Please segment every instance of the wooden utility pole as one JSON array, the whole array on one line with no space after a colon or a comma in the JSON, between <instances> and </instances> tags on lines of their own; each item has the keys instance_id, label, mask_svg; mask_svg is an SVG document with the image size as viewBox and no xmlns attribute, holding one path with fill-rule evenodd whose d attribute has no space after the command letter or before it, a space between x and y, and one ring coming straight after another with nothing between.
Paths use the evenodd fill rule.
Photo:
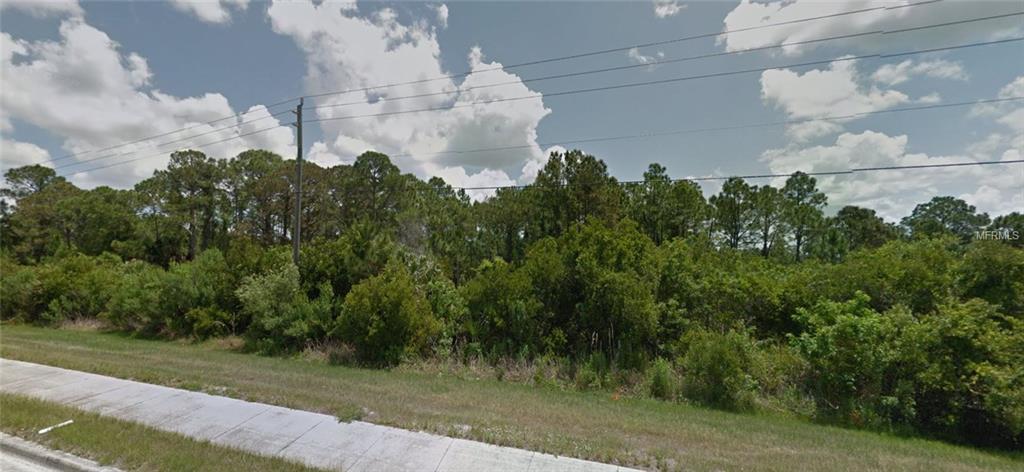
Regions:
<instances>
[{"instance_id":1,"label":"wooden utility pole","mask_svg":"<svg viewBox=\"0 0 1024 472\"><path fill-rule=\"evenodd\" d=\"M293 262L297 267L299 263L300 253L301 229L302 171L303 149L303 142L302 137L303 126L302 111L304 99L300 97L299 103L293 112L296 116L296 121L294 125L297 129L297 147L296 170L295 201L294 219L295 221L292 240L293 244Z\"/></svg>"}]
</instances>

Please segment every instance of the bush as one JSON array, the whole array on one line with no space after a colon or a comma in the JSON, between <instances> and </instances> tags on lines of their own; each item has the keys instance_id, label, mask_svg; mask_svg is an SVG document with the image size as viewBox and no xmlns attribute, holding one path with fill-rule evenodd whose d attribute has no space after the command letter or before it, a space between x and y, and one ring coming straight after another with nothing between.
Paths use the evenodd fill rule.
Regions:
<instances>
[{"instance_id":1,"label":"bush","mask_svg":"<svg viewBox=\"0 0 1024 472\"><path fill-rule=\"evenodd\" d=\"M477 275L463 286L462 291L469 307L470 322L467 328L471 339L480 343L487 352L496 355L517 355L523 347L534 353L541 353L549 347L542 344L548 325L542 317L543 307L540 301L534 296L531 282L524 270L516 270L500 259L485 261L477 270Z\"/></svg>"},{"instance_id":2,"label":"bush","mask_svg":"<svg viewBox=\"0 0 1024 472\"><path fill-rule=\"evenodd\" d=\"M408 254L404 254L406 267L411 267L410 271L415 285L421 288L430 306L431 311L440 323L440 330L432 347L435 354L443 358L447 358L455 351L457 342L461 346L465 346L469 312L467 302L460 291L450 279L444 275L440 266L431 257Z\"/></svg>"},{"instance_id":3,"label":"bush","mask_svg":"<svg viewBox=\"0 0 1024 472\"><path fill-rule=\"evenodd\" d=\"M311 296L315 296L320 284L328 283L336 295L345 296L351 288L365 278L379 274L391 259L395 252L394 245L387 235L379 232L371 224L359 223L349 228L341 237L333 239L319 239L310 244L304 246L299 269L303 280L308 285L303 287Z\"/></svg>"},{"instance_id":4,"label":"bush","mask_svg":"<svg viewBox=\"0 0 1024 472\"><path fill-rule=\"evenodd\" d=\"M248 345L256 351L267 354L296 351L308 344L324 342L334 321L333 295L329 285L323 284L319 298L310 300L300 288L298 269L292 264L287 264L280 269L260 275L247 277L236 292L244 314L252 319L246 334Z\"/></svg>"},{"instance_id":5,"label":"bush","mask_svg":"<svg viewBox=\"0 0 1024 472\"><path fill-rule=\"evenodd\" d=\"M795 413L802 416L813 416L815 406L813 400L805 391L810 367L807 360L803 358L798 350L785 343L771 342L759 346L755 351L751 373L759 393L758 405L771 410Z\"/></svg>"},{"instance_id":6,"label":"bush","mask_svg":"<svg viewBox=\"0 0 1024 472\"><path fill-rule=\"evenodd\" d=\"M39 303L39 296L40 284L37 268L32 266L21 266L5 258L1 258L0 263L0 302L0 320L31 320L38 315L41 310Z\"/></svg>"},{"instance_id":7,"label":"bush","mask_svg":"<svg viewBox=\"0 0 1024 472\"><path fill-rule=\"evenodd\" d=\"M788 331L792 326L787 312L783 311L784 291L787 274L777 263L759 256L731 250L717 251L707 243L675 240L661 247L662 273L658 289L658 300L676 307L686 319L706 329L722 331L742 326L753 326L767 334L777 334ZM662 342L674 342L681 333L665 333L674 337L664 338Z\"/></svg>"},{"instance_id":8,"label":"bush","mask_svg":"<svg viewBox=\"0 0 1024 472\"><path fill-rule=\"evenodd\" d=\"M207 307L196 307L191 309L185 313L185 320L191 333L200 339L236 333L237 315L232 312L227 312L215 307Z\"/></svg>"},{"instance_id":9,"label":"bush","mask_svg":"<svg viewBox=\"0 0 1024 472\"><path fill-rule=\"evenodd\" d=\"M238 303L234 293L234 278L222 253L214 248L200 254L192 261L172 264L168 272L165 283L161 290L162 305L169 322L167 327L171 334L178 336L194 336L203 337L236 333L238 320L226 314L230 312L236 312ZM196 323L202 324L197 329Z\"/></svg>"},{"instance_id":10,"label":"bush","mask_svg":"<svg viewBox=\"0 0 1024 472\"><path fill-rule=\"evenodd\" d=\"M192 261L172 264L168 271L141 261L132 261L122 265L117 273L106 309L105 318L118 329L148 336L160 335L169 337L192 336L202 338L236 333L240 330L238 304L234 291L234 277L225 259L218 250L207 250Z\"/></svg>"},{"instance_id":11,"label":"bush","mask_svg":"<svg viewBox=\"0 0 1024 472\"><path fill-rule=\"evenodd\" d=\"M844 263L834 266L823 266L824 271L818 276L831 282L831 287L823 289L823 295L834 301L851 300L859 290L869 296L872 308L881 313L897 305L903 305L920 314L933 312L938 305L953 295L958 255L953 251L959 246L955 239L926 239L911 242L892 241L875 250L863 250L852 253Z\"/></svg>"},{"instance_id":12,"label":"bush","mask_svg":"<svg viewBox=\"0 0 1024 472\"><path fill-rule=\"evenodd\" d=\"M657 358L648 370L648 393L655 398L665 400L671 400L675 399L678 389L678 377L670 362L662 358Z\"/></svg>"},{"instance_id":13,"label":"bush","mask_svg":"<svg viewBox=\"0 0 1024 472\"><path fill-rule=\"evenodd\" d=\"M901 380L908 376L898 358L900 351L900 339L915 319L905 309L895 309L883 315L871 308L869 296L859 292L848 302L823 301L811 308L798 310L797 318L804 327L804 332L791 339L793 345L810 364L809 387L814 395L820 412L824 415L857 425L874 424L891 424L913 416L913 401Z\"/></svg>"},{"instance_id":14,"label":"bush","mask_svg":"<svg viewBox=\"0 0 1024 472\"><path fill-rule=\"evenodd\" d=\"M1016 250L1002 242L980 240L971 244L964 256L963 263L959 269L957 286L965 299L979 298L1000 306L1005 313L1017 316L1024 316L1024 250Z\"/></svg>"},{"instance_id":15,"label":"bush","mask_svg":"<svg viewBox=\"0 0 1024 472\"><path fill-rule=\"evenodd\" d=\"M120 269L112 295L107 304L104 318L114 327L120 330L149 335L155 335L163 332L167 324L167 317L163 307L161 292L166 283L167 275L163 269L142 261L131 261L124 264Z\"/></svg>"},{"instance_id":16,"label":"bush","mask_svg":"<svg viewBox=\"0 0 1024 472\"><path fill-rule=\"evenodd\" d=\"M594 352L590 356L583 364L579 366L576 372L574 380L577 388L582 390L599 389L606 388L611 384L609 376L611 368L608 361L604 354L599 352Z\"/></svg>"},{"instance_id":17,"label":"bush","mask_svg":"<svg viewBox=\"0 0 1024 472\"><path fill-rule=\"evenodd\" d=\"M116 280L116 270L121 261L111 253L96 257L92 257L80 254L72 254L55 259L40 267L38 274L39 286L39 297L37 301L43 310L28 320L39 323L58 323L65 320L74 320L84 318L96 318L102 313L112 293L110 280Z\"/></svg>"},{"instance_id":18,"label":"bush","mask_svg":"<svg viewBox=\"0 0 1024 472\"><path fill-rule=\"evenodd\" d=\"M441 325L432 312L429 303L415 286L407 269L402 264L392 263L379 275L371 277L354 286L345 299L336 330L341 339L353 346L360 361L371 364L386 366L395 365L407 356L424 352L441 330Z\"/></svg>"},{"instance_id":19,"label":"bush","mask_svg":"<svg viewBox=\"0 0 1024 472\"><path fill-rule=\"evenodd\" d=\"M264 247L254 242L247 237L236 237L231 239L227 247L224 251L224 259L237 286L246 277L265 273L292 262L291 246L276 246Z\"/></svg>"},{"instance_id":20,"label":"bush","mask_svg":"<svg viewBox=\"0 0 1024 472\"><path fill-rule=\"evenodd\" d=\"M906 351L905 355L924 360L914 378L918 425L923 430L949 439L962 440L984 445L1017 448L1024 446L1024 330L1024 321L1001 314L996 306L980 300L943 304L934 315L922 318L919 325L906 336L918 346L919 352Z\"/></svg>"},{"instance_id":21,"label":"bush","mask_svg":"<svg viewBox=\"0 0 1024 472\"><path fill-rule=\"evenodd\" d=\"M651 240L639 231L633 222L626 220L613 227L596 221L575 227L557 240L559 257L553 257L548 248L537 251L531 248L528 258L542 257L546 259L541 267L551 266L554 271L566 270L568 281L558 284L564 288L556 293L547 292L544 298L546 308L561 318L570 339L577 352L601 351L619 366L630 368L642 367L648 354L656 344L654 337L657 332L658 312L654 296L659 276L655 248ZM554 297L553 304L547 300L548 295Z\"/></svg>"},{"instance_id":22,"label":"bush","mask_svg":"<svg viewBox=\"0 0 1024 472\"><path fill-rule=\"evenodd\" d=\"M697 330L688 334L687 339L688 348L682 362L684 372L683 393L687 398L710 406L731 410L749 410L753 405L754 382L749 373L752 363L753 342L745 332L731 330L723 333L701 330Z\"/></svg>"}]
</instances>

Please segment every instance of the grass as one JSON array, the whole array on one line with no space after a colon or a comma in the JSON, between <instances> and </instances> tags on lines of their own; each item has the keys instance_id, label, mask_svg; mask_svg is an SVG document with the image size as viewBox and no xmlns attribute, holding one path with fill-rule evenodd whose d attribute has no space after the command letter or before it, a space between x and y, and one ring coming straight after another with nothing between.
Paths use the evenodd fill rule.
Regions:
<instances>
[{"instance_id":1,"label":"grass","mask_svg":"<svg viewBox=\"0 0 1024 472\"><path fill-rule=\"evenodd\" d=\"M116 334L61 330L5 324L0 332L0 354L4 357L212 393L348 417L359 416L368 421L587 459L663 470L880 470L1022 470L1024 457L962 447L925 439L901 437L813 424L793 418L770 415L736 414L641 398L617 398L607 393L585 393L428 373L347 368L299 359L263 357L235 352L218 342L198 344L134 339Z\"/></svg>"},{"instance_id":2,"label":"grass","mask_svg":"<svg viewBox=\"0 0 1024 472\"><path fill-rule=\"evenodd\" d=\"M190 470L194 471L255 470L299 471L314 470L280 459L269 458L195 440L180 435L160 431L140 425L84 412L57 404L8 394L0 394L0 428L3 432L57 449L92 459L102 464L129 470L173 471ZM41 428L60 423L71 418L75 423L51 431L44 435L36 433Z\"/></svg>"}]
</instances>

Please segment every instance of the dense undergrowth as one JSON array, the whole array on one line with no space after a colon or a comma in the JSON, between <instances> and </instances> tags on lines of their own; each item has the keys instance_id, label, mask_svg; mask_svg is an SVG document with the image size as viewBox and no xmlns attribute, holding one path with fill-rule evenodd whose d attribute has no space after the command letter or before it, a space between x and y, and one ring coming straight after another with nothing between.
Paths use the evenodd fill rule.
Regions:
<instances>
[{"instance_id":1,"label":"dense undergrowth","mask_svg":"<svg viewBox=\"0 0 1024 472\"><path fill-rule=\"evenodd\" d=\"M219 164L193 152L172 157L172 166L128 191L77 189L41 169L7 172L15 208L4 207L0 287L2 319L44 325L97 321L114 330L146 337L198 339L240 335L247 350L276 356L316 351L332 362L350 365L463 371L480 367L503 379L574 389L601 389L741 411L771 409L834 423L920 434L986 446L1019 449L1024 445L1024 254L1017 241L970 240L989 220L955 199L937 199L918 207L901 228L884 222L870 211L847 206L834 217L823 217L824 198L807 175L794 175L780 192L732 180L707 202L693 183L671 182L653 165L644 188L620 187L597 159L577 153L553 156L533 187L475 203L436 180L426 183L400 174L381 154L362 155L355 165L312 170L311 226L296 267L286 241L287 189L278 158L257 152ZM1020 222L1020 215L1009 215L986 227L1001 231Z\"/></svg>"},{"instance_id":2,"label":"dense undergrowth","mask_svg":"<svg viewBox=\"0 0 1024 472\"><path fill-rule=\"evenodd\" d=\"M989 241L961 247L948 240L898 241L853 254L843 263L777 264L743 252L711 251L695 242L673 241L634 260L610 247L630 247L628 239L642 236L629 228L585 225L568 237L546 240L531 249L522 265L487 260L461 288L442 277L428 259L394 248L380 272L355 284L343 297L326 284L303 283L302 273L310 269L326 242L309 246L302 267L291 265L287 248L270 248L248 261L213 249L166 269L139 261L122 261L115 255L62 254L36 265L19 265L3 259L3 318L48 325L95 319L114 329L149 337L194 338L241 335L247 350L281 355L309 350L322 353L330 362L378 367L400 365L454 372L477 363L499 378L578 389L608 389L735 410L772 409L860 426L915 430L954 440L967 440L1014 448L1020 445L1024 332L1020 310L1024 252ZM578 247L579 238L606 238L610 244L592 254L577 253L603 246L590 239ZM605 283L628 270L629 283ZM573 316L560 316L561 307L571 307ZM556 280L573 288L552 286Z\"/></svg>"}]
</instances>

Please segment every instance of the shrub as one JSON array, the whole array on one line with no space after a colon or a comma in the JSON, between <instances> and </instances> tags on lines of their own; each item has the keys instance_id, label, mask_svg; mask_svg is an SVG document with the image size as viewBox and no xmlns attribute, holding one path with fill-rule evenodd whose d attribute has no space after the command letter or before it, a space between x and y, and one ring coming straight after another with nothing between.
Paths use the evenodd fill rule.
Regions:
<instances>
[{"instance_id":1,"label":"shrub","mask_svg":"<svg viewBox=\"0 0 1024 472\"><path fill-rule=\"evenodd\" d=\"M547 325L542 317L543 306L533 293L532 284L525 271L516 270L500 259L483 262L474 277L461 288L469 308L470 322L467 328L471 339L480 343L488 353L503 355L516 355L522 346L534 353L541 353L547 347L542 345Z\"/></svg>"},{"instance_id":2,"label":"shrub","mask_svg":"<svg viewBox=\"0 0 1024 472\"><path fill-rule=\"evenodd\" d=\"M732 410L745 410L752 408L755 386L749 373L752 362L753 342L745 332L731 330L723 333L701 330L697 330L688 334L687 339L688 348L682 362L684 371L683 392L687 398L714 407Z\"/></svg>"},{"instance_id":3,"label":"shrub","mask_svg":"<svg viewBox=\"0 0 1024 472\"><path fill-rule=\"evenodd\" d=\"M980 300L943 304L934 315L922 318L919 325L906 336L920 348L918 352L907 351L906 355L925 360L914 377L918 424L921 429L940 436L984 445L1017 448L1024 446L1024 328L1023 320L1003 315L996 306Z\"/></svg>"},{"instance_id":4,"label":"shrub","mask_svg":"<svg viewBox=\"0 0 1024 472\"><path fill-rule=\"evenodd\" d=\"M443 358L447 358L455 351L457 342L465 346L469 313L469 309L466 301L461 292L449 278L445 276L441 268L432 257L404 253L405 265L410 268L411 274L415 285L421 288L434 316L440 322L440 330L432 347L435 354Z\"/></svg>"},{"instance_id":5,"label":"shrub","mask_svg":"<svg viewBox=\"0 0 1024 472\"><path fill-rule=\"evenodd\" d=\"M275 246L265 247L256 243L249 238L239 236L231 239L224 252L224 258L231 274L234 278L237 286L246 277L265 273L278 268L292 261L291 246Z\"/></svg>"},{"instance_id":6,"label":"shrub","mask_svg":"<svg viewBox=\"0 0 1024 472\"><path fill-rule=\"evenodd\" d=\"M658 313L654 296L659 276L659 269L654 245L631 221L625 220L611 227L596 220L576 227L557 240L561 256L547 264L559 270L558 258L564 261L569 280L563 285L565 289L554 295L560 301L546 307L556 313L563 309L569 309L561 315L570 314L564 325L576 349L581 352L601 351L620 366L639 369L646 360L646 355L656 344ZM537 257L532 248L528 257Z\"/></svg>"},{"instance_id":7,"label":"shrub","mask_svg":"<svg viewBox=\"0 0 1024 472\"><path fill-rule=\"evenodd\" d=\"M768 409L799 414L803 416L811 416L814 412L813 398L806 394L805 388L810 366L797 349L785 343L771 342L758 346L754 353L751 374L757 386L759 395L759 406L764 406Z\"/></svg>"},{"instance_id":8,"label":"shrub","mask_svg":"<svg viewBox=\"0 0 1024 472\"><path fill-rule=\"evenodd\" d=\"M238 316L233 313L224 311L216 307L210 307L205 306L192 308L185 313L185 320L191 333L198 338L205 338L224 335L229 333L234 334Z\"/></svg>"},{"instance_id":9,"label":"shrub","mask_svg":"<svg viewBox=\"0 0 1024 472\"><path fill-rule=\"evenodd\" d=\"M161 291L165 285L167 277L164 270L156 266L140 261L131 261L124 264L120 269L114 285L113 293L106 306L106 311L103 317L114 327L121 330L149 335L154 335L163 331L166 325L166 313L161 302Z\"/></svg>"},{"instance_id":10,"label":"shrub","mask_svg":"<svg viewBox=\"0 0 1024 472\"><path fill-rule=\"evenodd\" d=\"M901 380L907 378L907 373L899 361L901 335L916 321L906 309L895 309L883 315L871 308L869 296L859 292L848 302L823 301L809 309L798 309L797 318L804 327L804 332L790 340L810 365L809 386L823 415L858 425L897 422L914 415L913 402Z\"/></svg>"},{"instance_id":11,"label":"shrub","mask_svg":"<svg viewBox=\"0 0 1024 472\"><path fill-rule=\"evenodd\" d=\"M237 321L225 313L236 310L237 303L234 291L235 281L221 252L213 248L200 254L192 261L172 264L168 272L161 296L162 305L169 322L167 327L171 334L182 336L197 336L202 337L235 333ZM196 329L195 323L203 324L200 328Z\"/></svg>"},{"instance_id":12,"label":"shrub","mask_svg":"<svg viewBox=\"0 0 1024 472\"><path fill-rule=\"evenodd\" d=\"M678 377L670 362L662 358L658 358L652 364L648 371L648 392L652 397L664 400L671 400L675 399L678 389Z\"/></svg>"},{"instance_id":13,"label":"shrub","mask_svg":"<svg viewBox=\"0 0 1024 472\"><path fill-rule=\"evenodd\" d=\"M964 256L963 263L959 268L957 286L965 298L979 298L1000 306L1005 313L1018 316L1024 316L1024 250L1017 250L1001 242L980 240L971 244Z\"/></svg>"},{"instance_id":14,"label":"shrub","mask_svg":"<svg viewBox=\"0 0 1024 472\"><path fill-rule=\"evenodd\" d=\"M597 389L607 388L611 383L609 378L610 370L609 362L603 353L597 352L593 352L590 356L583 364L578 367L574 380L577 388L582 390Z\"/></svg>"},{"instance_id":15,"label":"shrub","mask_svg":"<svg viewBox=\"0 0 1024 472\"><path fill-rule=\"evenodd\" d=\"M102 313L112 293L110 281L116 279L116 269L120 264L120 260L112 254L105 254L99 257L92 257L80 254L71 254L53 260L40 267L38 274L40 292L38 302L44 309L31 322L55 323L65 320L74 320L82 318L96 318Z\"/></svg>"},{"instance_id":16,"label":"shrub","mask_svg":"<svg viewBox=\"0 0 1024 472\"><path fill-rule=\"evenodd\" d=\"M657 329L658 314L657 307L650 287L628 273L607 271L596 275L596 279L591 281L585 297L579 308L580 313L578 317L584 333L590 333L590 338L598 340L598 346L610 354L617 365L627 368L641 369L647 360L646 353L650 351Z\"/></svg>"},{"instance_id":17,"label":"shrub","mask_svg":"<svg viewBox=\"0 0 1024 472\"><path fill-rule=\"evenodd\" d=\"M261 353L273 353L295 351L310 343L324 342L334 319L333 295L329 285L323 284L320 297L310 300L300 288L298 270L293 264L287 264L280 269L255 276L247 277L236 292L244 314L252 319L246 334L247 342L250 347Z\"/></svg>"},{"instance_id":18,"label":"shrub","mask_svg":"<svg viewBox=\"0 0 1024 472\"><path fill-rule=\"evenodd\" d=\"M787 331L791 326L788 314L783 309L786 274L778 264L759 256L731 250L717 251L705 243L675 240L660 248L663 265L658 290L658 301L674 304L687 319L707 329L720 331L746 325L756 326L763 333L776 334ZM682 333L667 333L676 335L662 341L673 342Z\"/></svg>"},{"instance_id":19,"label":"shrub","mask_svg":"<svg viewBox=\"0 0 1024 472\"><path fill-rule=\"evenodd\" d=\"M41 310L39 303L39 296L40 284L37 268L32 266L21 266L3 257L0 261L0 300L0 320L9 320L13 319L30 320L36 317Z\"/></svg>"},{"instance_id":20,"label":"shrub","mask_svg":"<svg viewBox=\"0 0 1024 472\"><path fill-rule=\"evenodd\" d=\"M150 336L157 335L172 337L185 336L207 337L235 333L239 329L237 303L233 290L234 278L222 254L216 250L207 250L192 261L172 264L168 271L141 261L132 261L122 265L116 275L110 298L106 305L106 319L118 329Z\"/></svg>"},{"instance_id":21,"label":"shrub","mask_svg":"<svg viewBox=\"0 0 1024 472\"><path fill-rule=\"evenodd\" d=\"M379 274L385 267L395 253L394 243L383 233L366 223L358 223L347 229L338 239L319 239L310 244L304 246L299 268L303 279L308 286L303 287L311 296L315 296L320 284L327 283L332 287L333 292L339 296L345 296L353 286L368 277Z\"/></svg>"},{"instance_id":22,"label":"shrub","mask_svg":"<svg viewBox=\"0 0 1024 472\"><path fill-rule=\"evenodd\" d=\"M841 265L823 267L826 271L820 276L831 282L831 287L823 289L822 294L834 301L851 300L859 290L869 296L871 306L877 311L883 312L897 305L904 305L919 314L932 312L941 303L953 294L958 256L954 251L958 242L953 239L925 239L910 242L902 241L892 241L875 250L854 251Z\"/></svg>"},{"instance_id":23,"label":"shrub","mask_svg":"<svg viewBox=\"0 0 1024 472\"><path fill-rule=\"evenodd\" d=\"M392 263L379 275L368 278L353 287L345 299L336 329L342 340L351 344L355 349L357 357L363 362L375 365L395 365L406 356L423 352L440 332L441 325L432 312L429 303L415 286L407 269L402 264Z\"/></svg>"}]
</instances>

